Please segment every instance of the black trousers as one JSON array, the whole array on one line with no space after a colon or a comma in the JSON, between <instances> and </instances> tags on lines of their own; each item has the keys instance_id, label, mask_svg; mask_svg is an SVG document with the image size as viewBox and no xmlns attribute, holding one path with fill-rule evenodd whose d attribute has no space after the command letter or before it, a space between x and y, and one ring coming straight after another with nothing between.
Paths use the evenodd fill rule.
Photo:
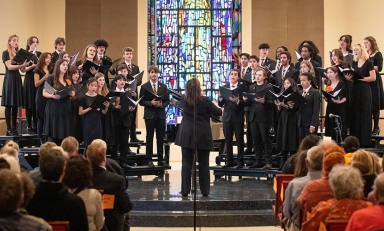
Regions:
<instances>
[{"instance_id":1,"label":"black trousers","mask_svg":"<svg viewBox=\"0 0 384 231\"><path fill-rule=\"evenodd\" d=\"M189 148L182 147L182 177L181 190L182 194L189 194L191 190L191 178L192 174L191 172L194 160L194 156L193 149ZM210 188L210 183L209 162L209 158L210 150L197 150L197 156L199 164L199 178L200 190L202 194L209 194Z\"/></svg>"},{"instance_id":2,"label":"black trousers","mask_svg":"<svg viewBox=\"0 0 384 231\"><path fill-rule=\"evenodd\" d=\"M246 149L250 150L254 147L252 135L251 126L251 122L249 121L249 117L250 111L245 111L246 126L247 130L246 131L247 145Z\"/></svg>"},{"instance_id":3,"label":"black trousers","mask_svg":"<svg viewBox=\"0 0 384 231\"><path fill-rule=\"evenodd\" d=\"M271 158L272 152L272 147L271 142L269 138L269 134L270 122L262 123L263 122L252 121L251 123L252 135L255 146L255 152L256 162L260 164L262 155L262 150L263 146L264 146L266 158L266 162L267 164L271 164L272 162Z\"/></svg>"},{"instance_id":4,"label":"black trousers","mask_svg":"<svg viewBox=\"0 0 384 231\"><path fill-rule=\"evenodd\" d=\"M151 160L153 155L153 142L154 132L156 129L156 133L157 149L158 161L162 161L163 159L163 151L164 147L163 147L165 132L165 125L166 127L165 119L159 119L158 115L155 115L153 119L147 119L145 120L146 128L146 156L148 160Z\"/></svg>"},{"instance_id":5,"label":"black trousers","mask_svg":"<svg viewBox=\"0 0 384 231\"><path fill-rule=\"evenodd\" d=\"M130 136L131 140L133 140L137 138L136 133L136 124L137 110L137 106L132 113L131 123L130 130Z\"/></svg>"},{"instance_id":6,"label":"black trousers","mask_svg":"<svg viewBox=\"0 0 384 231\"><path fill-rule=\"evenodd\" d=\"M121 151L120 152L120 156L123 160L127 154L128 150L128 143L129 131L129 127L127 126L123 126L122 124L118 126L116 126L114 127L115 135L115 143L112 147L111 155L113 159L117 158L117 150Z\"/></svg>"},{"instance_id":7,"label":"black trousers","mask_svg":"<svg viewBox=\"0 0 384 231\"><path fill-rule=\"evenodd\" d=\"M227 158L227 162L233 162L233 133L235 133L236 141L237 141L238 157L238 163L242 163L243 161L244 145L244 137L243 133L244 123L242 122L235 122L229 121L231 122L224 122L223 125L223 130L225 137Z\"/></svg>"}]
</instances>

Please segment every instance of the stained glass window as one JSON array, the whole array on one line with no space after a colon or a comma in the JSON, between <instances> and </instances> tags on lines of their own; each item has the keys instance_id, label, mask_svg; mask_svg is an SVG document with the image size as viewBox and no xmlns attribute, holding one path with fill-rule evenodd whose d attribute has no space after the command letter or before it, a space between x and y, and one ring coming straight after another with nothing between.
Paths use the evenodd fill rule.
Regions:
<instances>
[{"instance_id":1,"label":"stained glass window","mask_svg":"<svg viewBox=\"0 0 384 231\"><path fill-rule=\"evenodd\" d=\"M149 0L149 8L150 14L154 15L149 23L149 34L150 62L154 63L154 59L158 66L161 74L159 79L171 89L181 92L183 92L187 81L192 78L198 78L206 95L213 100L217 100L219 86L228 81L228 76L231 69L236 66L237 56L232 53L240 53L241 42L239 34L240 30L239 18L241 5L241 0ZM177 108L169 107L167 121L171 123L174 116L180 113Z\"/></svg>"}]
</instances>

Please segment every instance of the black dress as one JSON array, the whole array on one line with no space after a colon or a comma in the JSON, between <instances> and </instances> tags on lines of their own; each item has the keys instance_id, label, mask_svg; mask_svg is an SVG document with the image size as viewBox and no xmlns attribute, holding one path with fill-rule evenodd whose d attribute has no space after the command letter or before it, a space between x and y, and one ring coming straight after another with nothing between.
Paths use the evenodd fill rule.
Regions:
<instances>
[{"instance_id":1,"label":"black dress","mask_svg":"<svg viewBox=\"0 0 384 231\"><path fill-rule=\"evenodd\" d=\"M372 98L370 84L369 82L358 81L354 81L352 88L351 97L351 109L350 111L351 115L350 134L355 136L359 139L361 147L362 146L371 144L372 131L372 115L371 117L372 109ZM367 60L361 67L358 67L358 63L354 61L352 64L353 70L363 77L369 77L369 71L375 69L371 61Z\"/></svg>"},{"instance_id":2,"label":"black dress","mask_svg":"<svg viewBox=\"0 0 384 231\"><path fill-rule=\"evenodd\" d=\"M347 118L346 111L346 106L348 101L346 84L344 82L340 81L334 89L330 92L328 93L332 94L341 89L341 90L338 95L339 99L345 98L343 97L347 98L345 102L340 104L336 104L331 100L327 102L326 114L325 119L325 136L331 136L335 141L336 136L335 129L334 131L335 125L335 119L333 118L329 118L329 114L333 113L332 114L340 116L341 120L341 133L343 138L345 138L346 132L346 122Z\"/></svg>"},{"instance_id":3,"label":"black dress","mask_svg":"<svg viewBox=\"0 0 384 231\"><path fill-rule=\"evenodd\" d=\"M36 107L35 102L36 92L37 90L34 83L34 72L35 68L34 68L25 73L25 75L23 89L23 94L24 98L23 99L23 108L28 109L33 109ZM42 52L36 52L37 57L40 57L41 53Z\"/></svg>"},{"instance_id":4,"label":"black dress","mask_svg":"<svg viewBox=\"0 0 384 231\"><path fill-rule=\"evenodd\" d=\"M43 96L43 91L45 80L37 89L36 95L35 95L36 113L37 118L43 119L45 114L45 109L48 99ZM46 74L45 71L39 68L36 68L33 72L39 75L39 79L43 78Z\"/></svg>"},{"instance_id":5,"label":"black dress","mask_svg":"<svg viewBox=\"0 0 384 231\"><path fill-rule=\"evenodd\" d=\"M103 136L102 129L101 116L102 112L100 111L91 110L89 111L83 115L83 136L84 146L89 146L87 145L91 144L94 139L102 139L102 134ZM80 103L80 107L81 106L85 109L89 108L89 105L95 100L96 96L90 96L86 95L81 99Z\"/></svg>"},{"instance_id":6,"label":"black dress","mask_svg":"<svg viewBox=\"0 0 384 231\"><path fill-rule=\"evenodd\" d=\"M383 64L383 57L381 52L377 52L374 56L370 57L371 62L372 60L373 66L378 66L378 72L375 71L376 76L376 80L372 82L370 82L372 97L372 110L375 111L384 109L384 98L383 85L381 76L379 72L381 72Z\"/></svg>"},{"instance_id":7,"label":"black dress","mask_svg":"<svg viewBox=\"0 0 384 231\"><path fill-rule=\"evenodd\" d=\"M3 106L18 107L22 106L23 97L22 92L22 81L21 76L19 70L9 70L5 64L5 68L6 70L5 75L3 83L2 96L1 105ZM4 65L6 61L10 60L10 56L9 55L8 50L4 50L2 56L2 58Z\"/></svg>"},{"instance_id":8,"label":"black dress","mask_svg":"<svg viewBox=\"0 0 384 231\"><path fill-rule=\"evenodd\" d=\"M49 137L56 139L63 139L69 136L73 136L72 121L72 111L70 97L69 95L65 97L57 100L50 98L48 99L45 110L44 130L44 134ZM50 76L46 81L53 86L53 76ZM60 83L60 85L56 90L60 91L66 87Z\"/></svg>"},{"instance_id":9,"label":"black dress","mask_svg":"<svg viewBox=\"0 0 384 231\"><path fill-rule=\"evenodd\" d=\"M275 148L279 151L290 151L294 152L297 150L299 143L299 132L298 128L299 120L298 108L296 107L285 109L287 108L281 107L281 109L278 113L278 122L276 142L277 147Z\"/></svg>"}]
</instances>

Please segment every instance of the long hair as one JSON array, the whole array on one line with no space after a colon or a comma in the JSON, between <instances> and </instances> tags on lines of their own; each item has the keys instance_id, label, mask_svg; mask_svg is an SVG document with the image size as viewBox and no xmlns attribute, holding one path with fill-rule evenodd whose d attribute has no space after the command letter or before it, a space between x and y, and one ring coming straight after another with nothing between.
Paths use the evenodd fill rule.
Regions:
<instances>
[{"instance_id":1,"label":"long hair","mask_svg":"<svg viewBox=\"0 0 384 231\"><path fill-rule=\"evenodd\" d=\"M301 42L298 48L298 51L301 51L302 46L303 48L304 43L306 43L310 45L312 47L311 58L313 58L320 53L319 50L315 44L310 40L305 40Z\"/></svg>"},{"instance_id":2,"label":"long hair","mask_svg":"<svg viewBox=\"0 0 384 231\"><path fill-rule=\"evenodd\" d=\"M360 44L356 44L354 47L354 49L357 49L361 51L361 56L365 61L369 59L369 55L364 46ZM357 62L358 60L358 59L354 54L354 61Z\"/></svg>"},{"instance_id":3,"label":"long hair","mask_svg":"<svg viewBox=\"0 0 384 231\"><path fill-rule=\"evenodd\" d=\"M61 52L58 59L63 59L64 55L66 54L70 55L65 51Z\"/></svg>"},{"instance_id":4,"label":"long hair","mask_svg":"<svg viewBox=\"0 0 384 231\"><path fill-rule=\"evenodd\" d=\"M26 50L29 51L31 43L32 45L33 41L34 37L37 41L37 44L39 44L39 40L36 36L32 36L27 39Z\"/></svg>"},{"instance_id":5,"label":"long hair","mask_svg":"<svg viewBox=\"0 0 384 231\"><path fill-rule=\"evenodd\" d=\"M189 106L193 106L195 102L197 103L201 101L203 97L202 98L201 90L201 86L199 81L197 78L193 78L189 80L188 81L186 85L186 94L185 98L186 102Z\"/></svg>"},{"instance_id":6,"label":"long hair","mask_svg":"<svg viewBox=\"0 0 384 231\"><path fill-rule=\"evenodd\" d=\"M107 95L109 91L106 85L106 83L104 83L103 88L102 86L101 90L97 84L97 93L103 96L106 96ZM105 74L103 74L99 72L99 74L98 72L95 76L96 82L99 78L103 78L103 80L105 76L103 75Z\"/></svg>"},{"instance_id":7,"label":"long hair","mask_svg":"<svg viewBox=\"0 0 384 231\"><path fill-rule=\"evenodd\" d=\"M379 51L379 49L375 38L371 36L366 37L364 40L366 40L370 43L371 47L371 53L374 54L374 53Z\"/></svg>"},{"instance_id":8,"label":"long hair","mask_svg":"<svg viewBox=\"0 0 384 231\"><path fill-rule=\"evenodd\" d=\"M291 85L291 87L293 91L294 92L298 92L299 90L299 89L295 80L294 79L289 77L290 78L287 78L283 81L286 82L284 81L289 81ZM284 87L282 90L283 93L284 89Z\"/></svg>"},{"instance_id":9,"label":"long hair","mask_svg":"<svg viewBox=\"0 0 384 231\"><path fill-rule=\"evenodd\" d=\"M327 68L329 69L333 72L336 73L336 79L340 81L339 71L337 67L333 66Z\"/></svg>"},{"instance_id":10,"label":"long hair","mask_svg":"<svg viewBox=\"0 0 384 231\"><path fill-rule=\"evenodd\" d=\"M7 48L10 59L12 61L15 55L13 54L11 45L9 44L11 40L15 37L20 38L15 34L11 35L8 38ZM17 53L18 49L19 51L19 46L15 49Z\"/></svg>"},{"instance_id":11,"label":"long hair","mask_svg":"<svg viewBox=\"0 0 384 231\"><path fill-rule=\"evenodd\" d=\"M38 69L44 70L43 69L45 65L45 60L48 56L52 56L51 55L49 52L45 52L39 57L36 67Z\"/></svg>"},{"instance_id":12,"label":"long hair","mask_svg":"<svg viewBox=\"0 0 384 231\"><path fill-rule=\"evenodd\" d=\"M60 84L59 78L60 74L60 65L66 61L62 59L60 59L56 61L54 69L52 73L53 77L53 87L56 89L58 89ZM65 74L64 72L63 80L66 81L68 72L66 72Z\"/></svg>"},{"instance_id":13,"label":"long hair","mask_svg":"<svg viewBox=\"0 0 384 231\"><path fill-rule=\"evenodd\" d=\"M98 57L97 52L97 47L93 44L89 44L85 49L83 53L83 57L80 59L82 64L84 64L88 58L87 57L87 52L90 47L94 47L96 51L95 54L95 55L92 61L93 62L97 64L100 64L101 62Z\"/></svg>"},{"instance_id":14,"label":"long hair","mask_svg":"<svg viewBox=\"0 0 384 231\"><path fill-rule=\"evenodd\" d=\"M304 64L309 67L309 73L314 76L315 76L315 73L314 68L311 62L307 60L303 60L300 64L300 74L302 74L301 67L302 64Z\"/></svg>"},{"instance_id":15,"label":"long hair","mask_svg":"<svg viewBox=\"0 0 384 231\"><path fill-rule=\"evenodd\" d=\"M349 51L351 50L352 38L352 36L350 35L344 35L340 36L339 40L340 42L343 38L344 36L345 41L347 44L346 50Z\"/></svg>"},{"instance_id":16,"label":"long hair","mask_svg":"<svg viewBox=\"0 0 384 231\"><path fill-rule=\"evenodd\" d=\"M338 59L339 63L339 65L344 66L344 57L342 51L339 49L333 49L332 52ZM337 63L333 63L331 64L335 64Z\"/></svg>"}]
</instances>

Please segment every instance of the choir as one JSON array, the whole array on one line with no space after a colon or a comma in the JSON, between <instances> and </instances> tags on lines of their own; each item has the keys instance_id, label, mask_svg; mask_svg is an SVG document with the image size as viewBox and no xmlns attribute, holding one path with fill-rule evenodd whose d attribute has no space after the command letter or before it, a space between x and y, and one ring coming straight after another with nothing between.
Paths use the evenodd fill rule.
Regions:
<instances>
[{"instance_id":1,"label":"choir","mask_svg":"<svg viewBox=\"0 0 384 231\"><path fill-rule=\"evenodd\" d=\"M227 87L232 90L243 86L245 91L228 99L219 98L219 106L224 107L223 122L226 143L231 146L234 132L241 144L243 139L242 129L245 121L247 130L245 152L243 145L238 143L239 161L236 167L243 168L242 154L254 153L256 157L254 167L261 167L260 160L263 151L266 156L266 169L271 168L271 147L270 132L274 130L277 150L281 152L285 162L288 155L296 153L300 141L309 134L316 133L320 123L319 112L323 101L327 103L325 117L325 135L337 140L351 134L358 138L362 146L370 145L372 136L381 133L378 124L380 110L384 109L384 94L380 73L384 59L373 36L365 37L363 44L358 44L352 47L352 35L342 35L339 40L339 48L330 51L331 67L322 68L323 60L317 47L312 41L306 40L300 43L296 53L299 62L292 64L291 54L285 46L279 46L276 50L276 61L268 57L270 46L263 42L259 47L259 56L244 53L240 55L241 67L231 70ZM69 136L74 136L86 146L96 139L104 139L111 150L112 157L116 157L118 149L123 157L132 153L128 147L129 135L132 142L142 142L136 138L136 117L138 104L144 107L144 116L147 132L147 145L146 154L151 168L155 165L151 162L154 130L156 130L157 146L159 157L158 165L164 165L162 155L165 124L165 109L169 103L168 87L158 81L159 71L156 66L151 66L148 72L149 80L143 84L138 95L137 88L142 81L133 77L140 73L139 66L132 64L133 50L130 46L123 49L122 62L113 60L105 55L109 43L103 39L99 39L86 47L80 59L65 52L65 39L60 37L55 40L55 51L51 53L38 51L39 39L35 36L28 37L26 49L34 58L27 59L23 62L17 62L13 59L20 54L18 35L11 35L8 40L8 45L2 56L6 70L2 92L2 104L5 108L7 135L18 135L16 129L17 108L21 106L26 109L27 131L31 133L35 131L43 142L47 140L60 144L63 139ZM232 158L232 148L228 148L228 162L226 167L236 166ZM19 71L25 72L24 86ZM116 76L109 82L108 73ZM272 97L272 93L281 94L276 99ZM128 85L133 81L137 81L134 86Z\"/></svg>"}]
</instances>

